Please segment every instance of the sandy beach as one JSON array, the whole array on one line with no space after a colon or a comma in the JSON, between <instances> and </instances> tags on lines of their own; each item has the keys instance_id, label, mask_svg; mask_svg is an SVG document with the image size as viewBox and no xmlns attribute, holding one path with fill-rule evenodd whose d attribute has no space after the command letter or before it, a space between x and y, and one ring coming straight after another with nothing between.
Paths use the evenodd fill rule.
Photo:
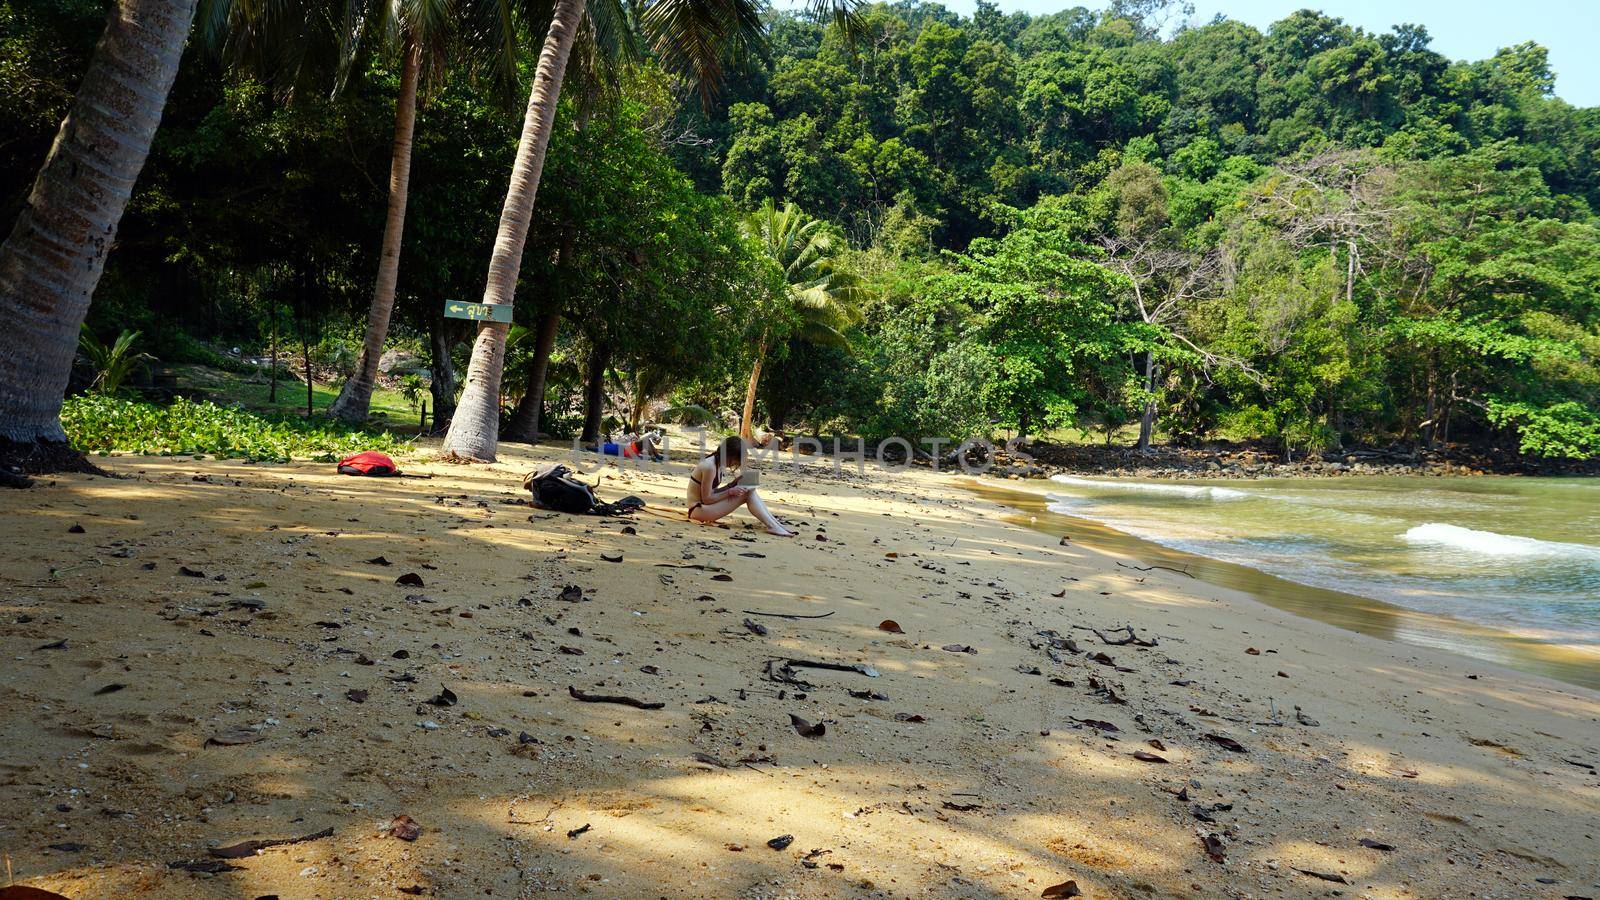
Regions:
<instances>
[{"instance_id":1,"label":"sandy beach","mask_svg":"<svg viewBox=\"0 0 1600 900\"><path fill-rule=\"evenodd\" d=\"M628 520L553 514L530 506L520 475L563 450L504 447L496 466L404 465L431 480L341 478L326 464L255 465L207 460L119 457L99 461L121 478L66 476L0 495L0 844L17 882L86 897L527 897L554 891L630 897L1036 897L1070 881L1086 897L1600 897L1600 693L1473 660L1342 630L1138 559L1026 527L954 476L914 471L763 473L760 490L800 536L769 538L740 513L726 529L682 520L683 465L606 473L603 499L637 493L653 508ZM651 708L579 700L572 693L639 700ZM225 851L243 841L309 840Z\"/></svg>"}]
</instances>

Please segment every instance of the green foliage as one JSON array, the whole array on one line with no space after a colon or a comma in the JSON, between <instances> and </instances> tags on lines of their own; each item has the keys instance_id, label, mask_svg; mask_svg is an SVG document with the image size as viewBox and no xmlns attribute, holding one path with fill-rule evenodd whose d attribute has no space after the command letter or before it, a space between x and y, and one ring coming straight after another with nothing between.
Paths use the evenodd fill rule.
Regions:
<instances>
[{"instance_id":1,"label":"green foliage","mask_svg":"<svg viewBox=\"0 0 1600 900\"><path fill-rule=\"evenodd\" d=\"M870 437L901 435L964 438L989 434L1000 411L989 408L986 388L994 367L984 347L961 332L963 310L951 309L940 303L920 299L903 307L883 324L875 341L874 370L881 374L876 411L858 426Z\"/></svg>"},{"instance_id":2,"label":"green foliage","mask_svg":"<svg viewBox=\"0 0 1600 900\"><path fill-rule=\"evenodd\" d=\"M781 275L782 291L776 295L776 304L759 310L760 321L751 328L762 348L791 335L814 345L845 346L849 343L842 330L860 319L861 280L838 266L839 242L823 220L812 218L790 202L780 210L770 200L744 220L743 230L763 259L770 262Z\"/></svg>"},{"instance_id":3,"label":"green foliage","mask_svg":"<svg viewBox=\"0 0 1600 900\"><path fill-rule=\"evenodd\" d=\"M658 417L659 421L678 423L691 426L705 426L714 424L718 422L717 416L702 406L695 404L690 403L670 406L661 412Z\"/></svg>"},{"instance_id":4,"label":"green foliage","mask_svg":"<svg viewBox=\"0 0 1600 900\"><path fill-rule=\"evenodd\" d=\"M413 373L409 373L401 377L400 384L400 393L410 405L413 410L420 410L427 394L427 385L420 375Z\"/></svg>"},{"instance_id":5,"label":"green foliage","mask_svg":"<svg viewBox=\"0 0 1600 900\"><path fill-rule=\"evenodd\" d=\"M186 331L168 328L151 335L152 340L158 340L156 355L167 364L196 364L237 373L254 373L259 368L233 356L222 353L202 342Z\"/></svg>"},{"instance_id":6,"label":"green foliage","mask_svg":"<svg viewBox=\"0 0 1600 900\"><path fill-rule=\"evenodd\" d=\"M1339 445L1340 433L1334 422L1353 423L1370 410L1363 392L1379 380L1380 359L1372 354L1376 338L1361 326L1359 307L1341 298L1340 272L1325 254L1301 254L1281 232L1249 220L1229 236L1231 264L1236 273L1231 289L1202 305L1197 312L1200 338L1215 352L1243 361L1250 371L1234 368L1219 370L1217 378L1237 407L1220 411L1220 430L1236 438L1272 438L1295 450L1321 450Z\"/></svg>"},{"instance_id":7,"label":"green foliage","mask_svg":"<svg viewBox=\"0 0 1600 900\"><path fill-rule=\"evenodd\" d=\"M751 320L746 327L754 352L751 380L747 386L741 429L752 427L763 365L775 351L783 356L804 348L830 348L848 353L852 344L845 330L861 320L860 302L866 297L861 278L841 265L841 240L828 224L803 212L791 201L780 210L769 200L746 217L742 225L749 247L773 273L772 291L750 309ZM789 405L811 399L825 390L825 378L808 385L793 378L786 380L782 408L770 407L771 418L780 422Z\"/></svg>"},{"instance_id":8,"label":"green foliage","mask_svg":"<svg viewBox=\"0 0 1600 900\"><path fill-rule=\"evenodd\" d=\"M562 127L578 110L566 104L547 163L522 272L522 289L532 295L518 307L528 315L558 310L587 348L605 347L613 365L663 370L684 381L708 374L723 360L738 357L745 341L741 326L750 311L776 291L776 277L743 235L735 212L724 199L702 195L672 164L655 137L665 111L630 97L594 114L579 132Z\"/></svg>"},{"instance_id":9,"label":"green foliage","mask_svg":"<svg viewBox=\"0 0 1600 900\"><path fill-rule=\"evenodd\" d=\"M1457 409L1469 416L1486 409L1489 425L1517 425L1526 452L1553 455L1563 448L1575 455L1589 455L1583 433L1600 400L1593 375L1600 322L1600 227L1591 217L1565 218L1543 177L1508 145L1496 144L1460 156L1416 163L1399 194L1404 204L1398 222L1407 264L1394 272L1396 294L1402 299L1391 326L1397 339L1396 363L1422 387L1414 402L1432 414L1428 439L1448 427Z\"/></svg>"},{"instance_id":10,"label":"green foliage","mask_svg":"<svg viewBox=\"0 0 1600 900\"><path fill-rule=\"evenodd\" d=\"M206 402L196 402L181 398L165 406L102 395L69 396L63 405L62 422L72 446L89 453L125 452L144 455L174 455L201 454L227 458L286 461L295 458L329 461L364 449L395 453L405 451L408 445L390 434L343 426L335 422L259 414Z\"/></svg>"},{"instance_id":11,"label":"green foliage","mask_svg":"<svg viewBox=\"0 0 1600 900\"><path fill-rule=\"evenodd\" d=\"M989 435L997 425L1022 431L1056 428L1073 422L1085 400L1086 371L1124 351L1139 330L1116 322L1110 298L1121 284L1119 277L1089 259L1095 254L1081 239L1088 223L1067 202L1055 198L1017 215L1016 227L1003 238L976 240L968 253L952 259L953 269L923 278L912 304L887 322L881 352L887 357L889 424L909 425L913 434L962 438Z\"/></svg>"},{"instance_id":12,"label":"green foliage","mask_svg":"<svg viewBox=\"0 0 1600 900\"><path fill-rule=\"evenodd\" d=\"M969 21L923 3L869 6L862 13L869 44L852 51L832 31L777 17L785 40L775 44L770 67L713 122L722 138L723 189L741 205L787 199L832 218L863 243L904 191L942 222L936 238L943 248L961 250L972 237L995 233L994 203L1026 207L1042 195L1083 189L1127 159L1169 159L1170 173L1205 182L1232 156L1263 166L1333 142L1348 146L1393 146L1398 152L1435 156L1514 139L1528 147L1538 169L1559 190L1600 208L1600 119L1551 98L1554 82L1543 48L1530 44L1503 50L1490 61L1455 63L1431 49L1428 31L1408 24L1377 34L1306 9L1261 30L1227 19L1185 29L1163 42L1131 12L1099 16L1082 9L1035 17L978 11ZM889 165L882 152L895 144L908 163Z\"/></svg>"},{"instance_id":13,"label":"green foliage","mask_svg":"<svg viewBox=\"0 0 1600 900\"><path fill-rule=\"evenodd\" d=\"M134 349L141 336L141 332L125 330L109 345L100 342L85 325L80 332L79 351L88 363L94 374L90 387L92 392L109 396L117 395L127 379L148 362L154 361L155 357Z\"/></svg>"},{"instance_id":14,"label":"green foliage","mask_svg":"<svg viewBox=\"0 0 1600 900\"><path fill-rule=\"evenodd\" d=\"M1514 428L1519 436L1519 447L1522 452L1534 456L1584 459L1600 457L1600 412L1575 401L1565 401L1544 406L1515 401L1508 402L1492 397L1487 406L1487 416L1494 426Z\"/></svg>"},{"instance_id":15,"label":"green foliage","mask_svg":"<svg viewBox=\"0 0 1600 900\"><path fill-rule=\"evenodd\" d=\"M1300 453L1355 442L1515 441L1527 454L1592 455L1600 382L1600 112L1563 103L1543 48L1526 43L1468 63L1442 57L1419 25L1376 33L1308 9L1261 29L1224 19L1162 35L1168 0L1119 0L1107 9L1005 14L984 1L970 18L922 1L861 7L853 42L835 24L803 12L766 12L766 45L711 103L683 102L677 75L730 67L736 56L706 57L714 42L667 40L665 27L703 12L668 3L644 32L668 67L606 73L608 4L592 3L599 46L579 45L574 79L553 135L517 290L518 330L558 313L561 325L546 380L544 429L567 434L581 421L584 366L597 357L634 403L659 395L709 413L739 406L756 352L768 353L759 399L774 421L866 433L967 437L1006 429L1101 428L1108 441L1146 413L1171 436L1263 438ZM440 301L479 296L522 120L501 89L532 72L534 42L505 41L508 19L453 33L434 13L496 4L353 4L372 13L363 43L329 58L331 19L304 33L300 56L276 66L242 38L296 30L312 5L295 1L273 23L186 60L89 317L96 335L142 330L144 347L168 361L256 371L214 347L310 355L320 373L349 370L377 266L398 80L396 26L425 25L427 52L393 334L459 372L472 328L439 316ZM0 230L10 225L104 23L102 0L0 1ZM787 218L806 240L777 253L740 211ZM512 401L531 381L532 341L513 342L504 383ZM265 385L235 378L211 394L256 402ZM343 65L343 90L289 90ZM728 20L702 37L754 24Z\"/></svg>"},{"instance_id":16,"label":"green foliage","mask_svg":"<svg viewBox=\"0 0 1600 900\"><path fill-rule=\"evenodd\" d=\"M105 24L106 6L98 0L0 0L0 136L0 224L0 234L6 233L32 185L33 177L49 148L70 105L76 85Z\"/></svg>"}]
</instances>

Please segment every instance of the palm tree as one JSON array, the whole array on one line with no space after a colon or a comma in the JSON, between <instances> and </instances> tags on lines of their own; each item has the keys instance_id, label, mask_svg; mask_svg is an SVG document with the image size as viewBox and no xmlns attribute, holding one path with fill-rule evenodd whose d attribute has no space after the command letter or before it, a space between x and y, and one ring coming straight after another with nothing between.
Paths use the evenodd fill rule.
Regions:
<instances>
[{"instance_id":1,"label":"palm tree","mask_svg":"<svg viewBox=\"0 0 1600 900\"><path fill-rule=\"evenodd\" d=\"M780 338L792 337L819 345L848 346L848 341L841 329L861 319L857 304L862 290L859 277L836 268L836 244L824 221L810 217L790 201L779 211L770 199L761 208L749 216L744 224L746 233L782 272L785 289L776 315L765 316L757 343L740 425L741 436L750 439L758 387L765 358Z\"/></svg>"},{"instance_id":2,"label":"palm tree","mask_svg":"<svg viewBox=\"0 0 1600 900\"><path fill-rule=\"evenodd\" d=\"M109 13L108 24L70 109L37 177L27 203L0 249L0 316L10 333L0 349L0 438L26 446L15 448L25 455L42 449L39 443L65 445L59 413L76 351L81 327L116 236L117 228L148 153L178 68L197 0L120 0Z\"/></svg>"},{"instance_id":3,"label":"palm tree","mask_svg":"<svg viewBox=\"0 0 1600 900\"><path fill-rule=\"evenodd\" d=\"M351 422L366 421L395 302L409 191L412 149L420 83L428 76L437 77L450 62L463 62L492 74L501 89L514 85L519 46L516 39L519 22L540 21L546 4L538 0L281 0L265 3L236 0L202 0L201 34L234 68L246 71L278 87L282 93L315 92L330 86L340 92L369 54L395 54L400 67L385 227L363 343L355 368L328 409L332 417Z\"/></svg>"},{"instance_id":4,"label":"palm tree","mask_svg":"<svg viewBox=\"0 0 1600 900\"><path fill-rule=\"evenodd\" d=\"M378 270L362 349L354 373L348 378L328 410L333 417L352 422L366 421L395 299L408 194L413 130L416 114L419 77L425 67L437 72L452 50L474 66L492 72L502 88L515 85L518 56L517 23L541 22L546 3L536 0L346 0L373 8L364 10L363 21L377 21L385 45L398 45L402 64L400 89L397 101L387 215Z\"/></svg>"},{"instance_id":5,"label":"palm tree","mask_svg":"<svg viewBox=\"0 0 1600 900\"><path fill-rule=\"evenodd\" d=\"M329 409L330 416L349 422L364 422L367 417L395 300L409 188L412 145L423 44L416 27L405 27L401 46L402 70L396 110L387 211L378 267L363 344L353 373L345 382Z\"/></svg>"},{"instance_id":6,"label":"palm tree","mask_svg":"<svg viewBox=\"0 0 1600 900\"><path fill-rule=\"evenodd\" d=\"M494 248L482 303L512 305L524 246L573 38L586 20L598 34L627 19L611 11L618 0L556 0L531 89L518 150ZM692 78L706 98L721 80L723 62L760 42L762 4L755 0L644 0L635 7L636 17L656 58L668 71ZM498 440L500 393L507 324L481 322L468 370L465 387L441 451L446 458L494 461ZM855 0L810 0L814 11L830 11L837 22L853 34Z\"/></svg>"}]
</instances>

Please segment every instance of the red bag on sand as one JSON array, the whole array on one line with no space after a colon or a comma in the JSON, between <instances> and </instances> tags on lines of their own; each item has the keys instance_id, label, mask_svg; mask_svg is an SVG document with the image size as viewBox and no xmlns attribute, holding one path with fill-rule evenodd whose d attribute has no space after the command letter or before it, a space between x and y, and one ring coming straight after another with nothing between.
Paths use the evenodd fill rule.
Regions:
<instances>
[{"instance_id":1,"label":"red bag on sand","mask_svg":"<svg viewBox=\"0 0 1600 900\"><path fill-rule=\"evenodd\" d=\"M374 451L364 451L346 457L339 462L337 471L342 474L360 476L393 476L401 474L391 457L383 453Z\"/></svg>"}]
</instances>

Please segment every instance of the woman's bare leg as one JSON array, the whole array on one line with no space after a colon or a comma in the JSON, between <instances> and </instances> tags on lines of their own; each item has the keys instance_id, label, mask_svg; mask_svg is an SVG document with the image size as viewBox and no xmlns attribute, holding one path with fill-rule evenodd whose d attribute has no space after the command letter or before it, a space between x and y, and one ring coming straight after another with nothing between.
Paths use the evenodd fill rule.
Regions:
<instances>
[{"instance_id":1,"label":"woman's bare leg","mask_svg":"<svg viewBox=\"0 0 1600 900\"><path fill-rule=\"evenodd\" d=\"M746 503L744 498L724 497L714 501L702 504L694 509L690 516L692 520L703 523L712 523L726 516Z\"/></svg>"},{"instance_id":2,"label":"woman's bare leg","mask_svg":"<svg viewBox=\"0 0 1600 900\"><path fill-rule=\"evenodd\" d=\"M794 533L782 525L771 513L760 498L755 489L751 489L743 498L728 497L698 506L690 515L691 520L707 524L715 522L726 516L742 506L746 507L770 534L777 536L793 536Z\"/></svg>"},{"instance_id":3,"label":"woman's bare leg","mask_svg":"<svg viewBox=\"0 0 1600 900\"><path fill-rule=\"evenodd\" d=\"M773 516L759 496L755 488L751 488L745 500L745 505L750 511L763 525L769 533L778 536L793 536L794 532L789 530Z\"/></svg>"}]
</instances>

